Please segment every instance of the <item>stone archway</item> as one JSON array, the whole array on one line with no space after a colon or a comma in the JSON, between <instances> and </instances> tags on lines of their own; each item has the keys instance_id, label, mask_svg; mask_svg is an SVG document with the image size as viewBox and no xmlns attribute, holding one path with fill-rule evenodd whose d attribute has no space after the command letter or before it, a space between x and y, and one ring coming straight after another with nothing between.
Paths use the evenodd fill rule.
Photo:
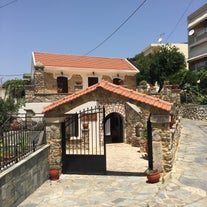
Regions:
<instances>
[{"instance_id":1,"label":"stone archway","mask_svg":"<svg viewBox=\"0 0 207 207\"><path fill-rule=\"evenodd\" d=\"M124 141L123 134L123 119L121 115L117 113L114 112L107 115L106 119L105 130L106 139L106 143L122 143Z\"/></svg>"},{"instance_id":2,"label":"stone archway","mask_svg":"<svg viewBox=\"0 0 207 207\"><path fill-rule=\"evenodd\" d=\"M164 154L168 153L171 155L172 151L169 146L174 146L174 138L169 127L169 119L173 104L154 97L121 87L106 81L101 81L101 82L90 87L84 90L81 90L69 96L63 98L45 107L43 111L47 120L47 124L51 132L48 139L51 143L54 139L54 146L51 147L51 161L58 160L60 155L56 156L57 153L52 153L58 148L60 152L59 141L61 144L61 135L59 130L57 134L56 129L52 126L59 124L64 121L65 113L84 103L94 100L98 101L98 105L105 108L105 114L108 119L113 122L119 122L119 124L114 124L112 127L110 122L107 124L110 126L109 131L105 130L104 133L108 138L108 143L117 142L131 143L132 138L137 138L136 130L137 122L142 124L146 123L146 120L151 112L152 133L153 137L152 142L153 153L154 161L153 159L154 166L161 171L170 170L172 165L173 159L165 160ZM119 126L119 130L115 130L115 126ZM117 131L120 134L115 135ZM154 136L155 133L160 136ZM106 124L104 128L107 129ZM58 144L56 141L58 138ZM110 129L114 129L114 131Z\"/></svg>"}]
</instances>

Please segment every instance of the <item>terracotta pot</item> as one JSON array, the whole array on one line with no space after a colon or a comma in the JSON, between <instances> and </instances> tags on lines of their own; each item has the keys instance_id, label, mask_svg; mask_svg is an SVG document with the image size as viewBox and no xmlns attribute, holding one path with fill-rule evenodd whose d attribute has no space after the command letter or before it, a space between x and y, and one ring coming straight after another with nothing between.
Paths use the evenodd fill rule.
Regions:
<instances>
[{"instance_id":1,"label":"terracotta pot","mask_svg":"<svg viewBox=\"0 0 207 207\"><path fill-rule=\"evenodd\" d=\"M18 124L11 124L11 129L15 131L22 129L20 128L22 127Z\"/></svg>"},{"instance_id":2,"label":"terracotta pot","mask_svg":"<svg viewBox=\"0 0 207 207\"><path fill-rule=\"evenodd\" d=\"M88 129L88 123L84 123L82 124L83 128L84 129Z\"/></svg>"},{"instance_id":3,"label":"terracotta pot","mask_svg":"<svg viewBox=\"0 0 207 207\"><path fill-rule=\"evenodd\" d=\"M59 178L59 169L50 169L49 173L50 179L51 180L58 180Z\"/></svg>"},{"instance_id":4,"label":"terracotta pot","mask_svg":"<svg viewBox=\"0 0 207 207\"><path fill-rule=\"evenodd\" d=\"M173 85L173 89L178 89L179 87L179 85Z\"/></svg>"},{"instance_id":5,"label":"terracotta pot","mask_svg":"<svg viewBox=\"0 0 207 207\"><path fill-rule=\"evenodd\" d=\"M153 173L147 174L147 178L149 183L155 183L159 182L160 176L160 172L158 171Z\"/></svg>"}]
</instances>

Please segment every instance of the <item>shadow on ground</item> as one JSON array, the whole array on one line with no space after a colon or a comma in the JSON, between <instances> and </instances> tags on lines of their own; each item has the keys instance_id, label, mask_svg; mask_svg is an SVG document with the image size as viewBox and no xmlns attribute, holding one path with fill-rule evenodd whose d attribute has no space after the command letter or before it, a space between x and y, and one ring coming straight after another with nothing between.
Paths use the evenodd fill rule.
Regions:
<instances>
[{"instance_id":1,"label":"shadow on ground","mask_svg":"<svg viewBox=\"0 0 207 207\"><path fill-rule=\"evenodd\" d=\"M143 172L130 172L116 171L107 171L106 175L111 176L138 176L143 177L147 175Z\"/></svg>"}]
</instances>

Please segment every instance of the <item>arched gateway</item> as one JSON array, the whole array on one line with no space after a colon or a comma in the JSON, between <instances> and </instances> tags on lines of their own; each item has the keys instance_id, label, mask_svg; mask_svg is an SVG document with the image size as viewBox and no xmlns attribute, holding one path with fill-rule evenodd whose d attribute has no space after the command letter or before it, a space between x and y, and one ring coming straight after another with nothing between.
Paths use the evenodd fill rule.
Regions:
<instances>
[{"instance_id":1,"label":"arched gateway","mask_svg":"<svg viewBox=\"0 0 207 207\"><path fill-rule=\"evenodd\" d=\"M44 108L43 112L45 113L47 128L47 137L48 141L51 145L50 158L50 163L57 163L63 167L62 171L66 173L73 172L72 168L74 167L74 172L81 173L106 173L106 166L103 166L99 169L95 167L101 161L105 165L106 154L105 145L106 142L126 142L130 143L132 139L136 139L138 135L137 131L142 131L144 126L146 126L148 118L150 114L154 123L153 127L158 129L157 134L159 134L159 128L167 131L169 128L169 118L171 109L173 104L154 97L143 94L106 81L101 81L101 82L79 91L71 95L65 97ZM154 155L154 157L158 157L153 162L159 169L163 170L162 162L162 158L159 158L162 149L162 145L160 140L156 140L156 150L153 152L158 154L158 156ZM92 101L96 103L91 109L84 109L82 111L71 114L67 112ZM82 169L84 161L87 165Z\"/></svg>"},{"instance_id":2,"label":"arched gateway","mask_svg":"<svg viewBox=\"0 0 207 207\"><path fill-rule=\"evenodd\" d=\"M110 113L106 118L105 125L105 129L106 143L122 143L124 141L123 136L123 119L121 115L117 113L113 112L115 113Z\"/></svg>"}]
</instances>

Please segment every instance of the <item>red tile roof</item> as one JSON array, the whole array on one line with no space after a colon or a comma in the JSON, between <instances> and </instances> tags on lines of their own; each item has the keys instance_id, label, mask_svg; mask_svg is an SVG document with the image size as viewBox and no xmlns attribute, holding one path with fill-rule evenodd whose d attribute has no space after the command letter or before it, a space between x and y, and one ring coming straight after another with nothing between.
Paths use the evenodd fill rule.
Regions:
<instances>
[{"instance_id":1,"label":"red tile roof","mask_svg":"<svg viewBox=\"0 0 207 207\"><path fill-rule=\"evenodd\" d=\"M94 91L99 87L107 91L109 91L138 102L141 102L157 108L161 109L165 111L170 111L172 107L173 103L168 102L161 99L150 96L133 90L126 88L122 86L116 85L107 81L103 80L102 81L85 89L78 91L55 102L43 108L43 113L47 112L56 108L62 105L78 98L83 95L88 94Z\"/></svg>"},{"instance_id":2,"label":"red tile roof","mask_svg":"<svg viewBox=\"0 0 207 207\"><path fill-rule=\"evenodd\" d=\"M39 62L43 64L44 66L49 67L67 68L71 68L76 69L74 68L85 69L102 69L121 70L127 70L131 71L138 72L138 69L130 63L127 59L115 58L105 58L99 57L79 56L70 55L56 54L51 54L45 53L33 52L33 57L34 65L35 65Z\"/></svg>"}]
</instances>

